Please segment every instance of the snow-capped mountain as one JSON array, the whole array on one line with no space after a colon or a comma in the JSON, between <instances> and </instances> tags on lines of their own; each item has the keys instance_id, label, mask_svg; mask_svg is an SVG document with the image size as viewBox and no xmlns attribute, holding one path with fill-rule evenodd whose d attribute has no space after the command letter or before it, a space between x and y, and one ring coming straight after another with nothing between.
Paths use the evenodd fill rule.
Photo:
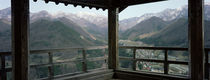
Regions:
<instances>
[{"instance_id":1,"label":"snow-capped mountain","mask_svg":"<svg viewBox=\"0 0 210 80\"><path fill-rule=\"evenodd\" d=\"M108 18L106 16L94 13L86 12L80 12L76 14L79 18L82 18L90 22L95 24L100 27L108 27L105 25L109 23L106 22L108 22Z\"/></svg>"},{"instance_id":2,"label":"snow-capped mountain","mask_svg":"<svg viewBox=\"0 0 210 80\"><path fill-rule=\"evenodd\" d=\"M42 18L53 19L54 17L46 11L41 11L37 13L32 13L30 14L30 18L31 22L33 22L37 20L38 19Z\"/></svg>"},{"instance_id":3,"label":"snow-capped mountain","mask_svg":"<svg viewBox=\"0 0 210 80\"><path fill-rule=\"evenodd\" d=\"M82 17L77 15L78 14L69 13L59 12L59 13L52 15L55 17L53 18L58 18L63 17L67 18L73 21L82 27L87 27L91 25L91 24L94 25L92 24L96 25L98 23L93 23Z\"/></svg>"},{"instance_id":4,"label":"snow-capped mountain","mask_svg":"<svg viewBox=\"0 0 210 80\"><path fill-rule=\"evenodd\" d=\"M119 27L120 31L124 31L134 26L139 22L137 22L139 19L139 17L133 17L131 18L130 18L119 21Z\"/></svg>"},{"instance_id":5,"label":"snow-capped mountain","mask_svg":"<svg viewBox=\"0 0 210 80\"><path fill-rule=\"evenodd\" d=\"M108 24L108 18L106 16L94 13L86 12L81 12L73 14L74 13L69 13L59 12L56 14L50 14L46 11L42 11L35 13L31 13L31 18L30 18L32 21L37 19L38 18L54 18L65 17L73 21L82 27L86 27L91 26L102 28L107 28ZM173 9L166 9L158 13L151 13L145 14L139 17L134 17L126 19L120 21L120 31L124 31L130 28L131 28L137 24L150 18L156 16L154 17L158 17L164 20L165 21L170 21L176 19L178 19L182 17L186 17L187 19L188 13L188 6L186 5L179 8ZM3 18L9 20L11 19L11 8L8 8L0 10L0 19ZM205 3L205 10L204 15L205 13L205 18L206 20L210 20L210 3Z\"/></svg>"},{"instance_id":6,"label":"snow-capped mountain","mask_svg":"<svg viewBox=\"0 0 210 80\"><path fill-rule=\"evenodd\" d=\"M120 21L120 30L124 31L130 28L131 28L137 24L150 18L156 16L154 17L158 17L165 21L170 21L175 19L179 19L179 18L183 17L187 18L188 14L188 6L186 5L179 8L173 9L166 9L158 13L151 13L145 14L139 17L136 17L130 18ZM210 20L210 3L205 3L204 12L205 20ZM128 25L131 24L133 25Z\"/></svg>"},{"instance_id":7,"label":"snow-capped mountain","mask_svg":"<svg viewBox=\"0 0 210 80\"><path fill-rule=\"evenodd\" d=\"M10 7L0 10L0 19L5 19L9 21L11 20L11 7Z\"/></svg>"}]
</instances>

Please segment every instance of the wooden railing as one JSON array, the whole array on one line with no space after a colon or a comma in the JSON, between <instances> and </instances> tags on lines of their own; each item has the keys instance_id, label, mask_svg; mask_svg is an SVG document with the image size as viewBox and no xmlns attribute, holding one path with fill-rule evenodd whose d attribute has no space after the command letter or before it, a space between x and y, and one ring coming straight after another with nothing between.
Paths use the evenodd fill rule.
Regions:
<instances>
[{"instance_id":1,"label":"wooden railing","mask_svg":"<svg viewBox=\"0 0 210 80\"><path fill-rule=\"evenodd\" d=\"M168 74L169 70L169 64L178 64L187 65L190 63L186 61L173 61L168 59L168 51L188 51L188 48L184 48L170 47L147 47L129 46L121 46L118 48L127 49L132 49L133 51L133 56L132 58L128 57L119 57L119 59L127 60L131 60L133 61L133 65L132 69L135 70L136 70L137 61L151 62L162 63L164 64L164 74ZM87 69L87 60L92 61L96 61L103 60L107 61L107 56L105 53L105 48L106 50L107 46L96 46L96 47L78 48L74 48L58 49L40 50L32 50L31 49L30 54L40 54L47 53L49 57L49 62L45 64L42 64L30 65L30 67L34 67L47 66L49 74L48 73L48 78L43 78L46 79L51 79L55 78L54 74L53 69L52 67L57 64L60 64L73 62L76 60L71 60L60 62L53 62L53 52L58 52L67 51L71 50L82 51L82 59L78 60L82 62L82 73L89 71ZM164 56L165 56L163 60L153 59L145 59L137 58L136 55L136 51L140 49L143 50L163 50L164 52ZM7 72L11 72L12 70L11 66L10 68L9 68L5 66L6 60L5 62L5 57L7 56L11 56L11 52L0 52L1 63L0 74L0 80L6 80ZM102 49L104 54L104 57L88 58L86 56L86 51L89 50L94 50L97 49ZM205 78L208 79L209 77L209 67L210 65L208 61L209 60L208 55L209 51L210 53L210 48L205 48Z\"/></svg>"},{"instance_id":2,"label":"wooden railing","mask_svg":"<svg viewBox=\"0 0 210 80\"><path fill-rule=\"evenodd\" d=\"M53 66L57 64L61 64L73 62L77 61L81 61L82 63L82 72L79 72L80 73L88 72L87 67L87 60L90 61L96 61L105 60L105 64L107 61L107 56L105 52L105 48L106 50L107 46L93 46L95 47L91 47L77 48L70 48L60 49L56 49L40 50L32 50L31 49L30 54L48 54L49 58L48 56L48 63L44 64L29 65L31 66L29 67L40 67L47 66L48 68L48 78L42 78L45 80L45 79L47 80L51 80L57 76L54 76ZM73 51L71 50L78 51L82 51L82 59L71 60L59 62L53 62L53 53L56 52L69 51ZM5 65L6 61L5 57L7 56L11 56L11 52L0 52L1 63L0 74L0 80L7 80L7 72L11 72L12 70L12 68L10 67L6 67ZM105 55L101 57L87 58L86 51L89 50L99 50L97 49L102 49L102 53ZM76 73L74 74L78 74L78 72ZM60 74L58 77L61 76Z\"/></svg>"},{"instance_id":3,"label":"wooden railing","mask_svg":"<svg viewBox=\"0 0 210 80\"><path fill-rule=\"evenodd\" d=\"M159 63L163 63L164 65L164 74L168 74L169 70L169 64L178 64L187 65L190 63L187 61L177 61L169 60L168 57L168 51L188 51L188 48L184 48L170 47L146 47L130 46L122 46L119 48L125 49L129 49L133 50L133 55L132 59L131 57L119 57L119 59L126 60L131 60L133 61L132 70L136 71L134 70L136 70L137 61L152 62ZM164 54L164 58L163 60L153 59L146 59L136 58L136 50L163 50ZM205 48L205 78L208 79L209 77L209 67L210 65L208 61L209 60L208 55L209 51L210 53L210 48Z\"/></svg>"}]
</instances>

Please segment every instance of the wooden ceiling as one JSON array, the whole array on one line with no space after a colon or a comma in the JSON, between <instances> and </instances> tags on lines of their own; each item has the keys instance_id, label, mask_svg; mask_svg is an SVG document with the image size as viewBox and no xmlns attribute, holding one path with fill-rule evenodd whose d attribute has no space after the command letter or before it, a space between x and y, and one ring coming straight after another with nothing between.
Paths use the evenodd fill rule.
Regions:
<instances>
[{"instance_id":1,"label":"wooden ceiling","mask_svg":"<svg viewBox=\"0 0 210 80\"><path fill-rule=\"evenodd\" d=\"M68 5L70 4L76 6L74 7L79 6L83 7L81 8L88 7L91 9L94 8L98 9L97 10L101 8L102 9L104 10L109 8L112 7L117 7L123 9L129 6L134 5L147 3L154 2L163 1L167 1L165 0L44 0L46 3L51 2L55 2L55 4L63 3L63 4L67 6ZM35 2L38 0L34 0Z\"/></svg>"}]
</instances>

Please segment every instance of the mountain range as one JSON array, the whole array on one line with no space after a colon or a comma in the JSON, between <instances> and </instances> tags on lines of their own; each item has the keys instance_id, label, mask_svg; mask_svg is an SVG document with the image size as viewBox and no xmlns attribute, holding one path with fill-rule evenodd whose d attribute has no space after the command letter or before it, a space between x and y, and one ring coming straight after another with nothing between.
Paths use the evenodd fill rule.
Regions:
<instances>
[{"instance_id":1,"label":"mountain range","mask_svg":"<svg viewBox=\"0 0 210 80\"><path fill-rule=\"evenodd\" d=\"M60 12L56 14L52 15L46 11L41 11L39 12L30 14L30 41L31 49L55 48L74 47L86 46L103 45L107 44L107 17L102 15L98 15L91 13L82 12L77 14ZM130 40L137 41L141 41L148 44L152 44L155 46L187 46L187 21L188 11L187 6L183 6L183 7L175 9L167 9L162 11L158 13L151 13L145 14L139 17L134 17L122 20L119 22L120 26L119 30L120 32L120 39ZM11 44L11 8L8 8L0 10L0 43L3 47L0 47L0 51L10 50ZM210 42L209 33L210 8L210 4L205 4L205 36L206 46L209 46Z\"/></svg>"},{"instance_id":2,"label":"mountain range","mask_svg":"<svg viewBox=\"0 0 210 80\"><path fill-rule=\"evenodd\" d=\"M86 30L82 27L76 23L69 19L65 17L54 17L46 12L47 11L42 11L38 13L33 13L30 17L31 21L30 22L30 48L33 49L48 49L57 48L76 47L90 46L105 45L106 43L107 42L103 39L94 35L93 35ZM1 17L0 20L0 45L1 43L0 51L10 51L11 47L11 22L9 19L9 17Z\"/></svg>"},{"instance_id":3,"label":"mountain range","mask_svg":"<svg viewBox=\"0 0 210 80\"><path fill-rule=\"evenodd\" d=\"M153 44L155 46L166 46L183 47L188 47L188 20L185 18L180 18L166 25L165 24L166 23L157 24L160 25L165 25L162 29L156 31L152 31L149 33L145 33L147 34L140 35L133 40L137 41L141 41L147 44ZM204 31L204 35L205 47L210 47L210 21L206 20L205 19ZM159 21L161 20L160 18Z\"/></svg>"},{"instance_id":4,"label":"mountain range","mask_svg":"<svg viewBox=\"0 0 210 80\"><path fill-rule=\"evenodd\" d=\"M56 14L51 15L51 14L46 11L41 11L39 12L30 14L31 18L29 19L33 20L37 18L44 17L58 18L59 17L65 17L73 21L82 27L90 27L94 26L94 28L98 28L95 30L98 31L99 30L102 34L102 30L104 35L106 31L103 29L107 29L108 21L108 20L107 16L102 15L88 12L81 12L73 14L74 13L69 13L59 12ZM184 17L187 18L188 14L188 6L187 5L174 9L166 9L160 12L156 13L148 13L138 17L133 17L126 19L120 20L119 23L120 25L119 30L122 32L130 28L131 28L142 21L143 21L155 16L156 17L158 17L165 21L169 21L177 19ZM0 19L3 18L10 20L11 18L11 8L8 8L0 10ZM210 20L210 3L206 3L204 9L205 9L204 12L205 18L206 20Z\"/></svg>"}]
</instances>

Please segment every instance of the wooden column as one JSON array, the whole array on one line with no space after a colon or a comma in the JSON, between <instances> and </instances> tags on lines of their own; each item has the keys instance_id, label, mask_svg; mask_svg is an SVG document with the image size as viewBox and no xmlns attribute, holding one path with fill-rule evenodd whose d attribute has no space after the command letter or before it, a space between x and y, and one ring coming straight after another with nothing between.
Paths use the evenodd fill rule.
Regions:
<instances>
[{"instance_id":1,"label":"wooden column","mask_svg":"<svg viewBox=\"0 0 210 80\"><path fill-rule=\"evenodd\" d=\"M29 42L28 38L29 34L29 0L11 0L12 14L12 66L13 80L28 80L29 65L28 65L29 45L28 46Z\"/></svg>"},{"instance_id":2,"label":"wooden column","mask_svg":"<svg viewBox=\"0 0 210 80\"><path fill-rule=\"evenodd\" d=\"M168 56L168 50L166 50L168 49L164 50L164 57L165 55L164 62L164 74L168 74L169 69Z\"/></svg>"},{"instance_id":3,"label":"wooden column","mask_svg":"<svg viewBox=\"0 0 210 80\"><path fill-rule=\"evenodd\" d=\"M83 60L82 63L82 70L83 72L87 72L87 61L86 56L86 52L83 48L82 53L82 57L83 55L82 60Z\"/></svg>"},{"instance_id":4,"label":"wooden column","mask_svg":"<svg viewBox=\"0 0 210 80\"><path fill-rule=\"evenodd\" d=\"M119 25L118 21L119 23L118 16L119 12L119 8L109 8L108 11L108 42L109 56L108 65L109 69L117 69L118 67L119 62L118 53L118 29Z\"/></svg>"},{"instance_id":5,"label":"wooden column","mask_svg":"<svg viewBox=\"0 0 210 80\"><path fill-rule=\"evenodd\" d=\"M136 58L136 49L133 49L133 70L136 71L136 67L137 63Z\"/></svg>"},{"instance_id":6,"label":"wooden column","mask_svg":"<svg viewBox=\"0 0 210 80\"><path fill-rule=\"evenodd\" d=\"M189 21L189 44L190 60L190 72L191 80L204 80L204 43L203 45L204 41L204 22L203 18L204 20L203 13L203 4L204 4L203 0L188 0L188 4L189 12L188 10L189 19L188 17Z\"/></svg>"}]
</instances>

